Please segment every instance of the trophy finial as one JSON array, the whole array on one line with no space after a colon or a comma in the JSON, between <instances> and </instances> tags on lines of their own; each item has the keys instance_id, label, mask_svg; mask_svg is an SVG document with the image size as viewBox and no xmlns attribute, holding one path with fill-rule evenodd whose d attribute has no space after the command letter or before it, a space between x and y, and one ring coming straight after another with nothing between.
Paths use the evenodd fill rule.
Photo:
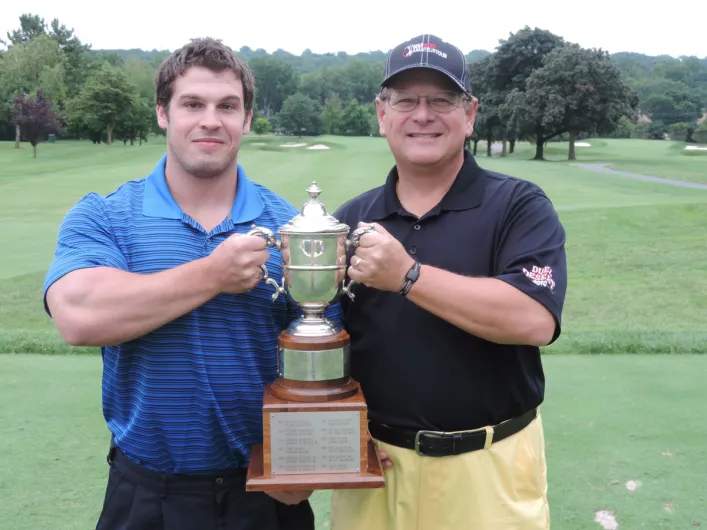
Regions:
<instances>
[{"instance_id":1,"label":"trophy finial","mask_svg":"<svg viewBox=\"0 0 707 530\"><path fill-rule=\"evenodd\" d=\"M309 194L312 199L316 199L321 192L321 189L316 185L316 181L313 181L309 188L306 190Z\"/></svg>"}]
</instances>

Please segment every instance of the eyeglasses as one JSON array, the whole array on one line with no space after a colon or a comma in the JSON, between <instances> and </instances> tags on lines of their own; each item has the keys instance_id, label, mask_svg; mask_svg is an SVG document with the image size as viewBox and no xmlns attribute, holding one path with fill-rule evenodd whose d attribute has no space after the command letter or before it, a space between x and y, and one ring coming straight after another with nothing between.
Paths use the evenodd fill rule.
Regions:
<instances>
[{"instance_id":1,"label":"eyeglasses","mask_svg":"<svg viewBox=\"0 0 707 530\"><path fill-rule=\"evenodd\" d=\"M416 109L422 98L426 99L428 105L433 111L443 113L451 112L459 106L460 102L467 99L462 95L452 91L441 91L425 96L421 96L413 92L406 90L391 90L388 99L389 106L397 111L408 112Z\"/></svg>"}]
</instances>

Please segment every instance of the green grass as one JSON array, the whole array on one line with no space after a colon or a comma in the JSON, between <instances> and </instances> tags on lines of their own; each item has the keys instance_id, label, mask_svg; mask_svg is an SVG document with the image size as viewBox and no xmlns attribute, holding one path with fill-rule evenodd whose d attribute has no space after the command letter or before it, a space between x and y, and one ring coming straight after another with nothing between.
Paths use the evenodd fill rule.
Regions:
<instances>
[{"instance_id":1,"label":"green grass","mask_svg":"<svg viewBox=\"0 0 707 530\"><path fill-rule=\"evenodd\" d=\"M567 144L550 144L546 150L547 162L530 161L535 151L527 144L518 144L516 153L506 158L479 156L480 165L539 183L553 200L568 234L569 284L561 339L546 352L547 398L543 413L546 434L553 529L592 530L601 527L593 521L595 511L608 510L616 515L620 528L690 528L707 525L707 497L701 480L707 461L703 387L707 355L664 355L707 352L707 191L650 183L580 169L567 162ZM105 487L105 457L109 436L100 409L101 357L55 355L62 353L94 353L92 348L71 348L62 343L42 308L42 282L53 253L58 227L65 212L88 191L108 193L127 180L148 175L164 150L164 142L153 138L144 146L96 145L83 142L42 143L34 160L29 145L15 151L10 143L0 143L0 249L0 353L19 353L0 357L0 527L16 530L83 529L95 525ZM381 184L393 161L383 139L323 137L305 140L250 136L239 158L251 178L272 188L298 206L306 199L305 189L314 179L323 188L321 197L330 212L351 196ZM609 163L612 168L683 180L707 181L707 157L683 152L681 143L590 139L592 148L577 147L578 163ZM313 497L319 529L328 528L329 492L319 491ZM279 146L288 141L327 144L331 150L315 151ZM629 479L639 481L640 487L632 493L624 486Z\"/></svg>"},{"instance_id":2,"label":"green grass","mask_svg":"<svg viewBox=\"0 0 707 530\"><path fill-rule=\"evenodd\" d=\"M479 156L480 165L539 183L553 200L568 234L569 285L565 307L562 337L546 351L557 353L707 352L707 220L707 190L689 189L586 171L559 159L566 156L566 144L548 144L548 162L531 161L532 149L528 144L519 144L515 154L506 158ZM66 211L88 191L108 193L127 180L147 175L165 150L163 141L153 139L143 146L93 145L82 141L40 145L38 159L33 159L30 147L14 150L11 143L0 143L0 217L3 258L0 262L0 352L52 353L96 351L64 345L42 309L42 283L54 249L58 227ZM307 198L305 190L313 179L324 189L321 197L330 212L350 197L382 183L393 162L384 139L325 137L306 139L251 136L238 158L251 178L272 188L299 207ZM578 163L615 160L615 166L625 169L618 157L621 152L630 162L644 157L657 173L669 166L675 178L685 180L696 174L695 163L707 167L707 157L682 156L674 143L636 140L590 140L592 147L578 148ZM328 144L329 151L279 147L285 142L300 142ZM652 162L663 151L661 162Z\"/></svg>"},{"instance_id":3,"label":"green grass","mask_svg":"<svg viewBox=\"0 0 707 530\"><path fill-rule=\"evenodd\" d=\"M597 510L609 510L616 515L620 529L688 529L696 523L707 526L707 493L702 482L707 463L707 428L702 420L705 395L703 384L707 366L707 356L625 355L588 357L559 355L546 357L547 400L542 410L548 463L549 491L553 528L561 530L595 530L600 527L592 521ZM0 510L3 528L15 530L82 530L94 526L100 511L106 480L105 456L109 438L100 410L101 363L99 357L71 356L14 355L0 357ZM329 491L318 491L312 496L319 530L329 527ZM628 480L639 481L639 488L633 493L625 487Z\"/></svg>"}]
</instances>

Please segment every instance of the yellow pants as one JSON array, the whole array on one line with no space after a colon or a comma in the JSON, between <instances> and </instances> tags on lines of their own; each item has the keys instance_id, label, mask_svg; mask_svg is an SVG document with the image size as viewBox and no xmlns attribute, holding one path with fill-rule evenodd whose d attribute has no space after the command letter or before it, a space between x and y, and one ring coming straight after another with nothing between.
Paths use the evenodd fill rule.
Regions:
<instances>
[{"instance_id":1,"label":"yellow pants","mask_svg":"<svg viewBox=\"0 0 707 530\"><path fill-rule=\"evenodd\" d=\"M539 415L521 432L494 444L488 448L456 456L440 457L419 456L415 451L376 441L377 448L386 451L394 466L384 471L386 483L384 489L334 490L332 494L331 518L333 530L548 530L550 526L545 453L542 421Z\"/></svg>"}]
</instances>

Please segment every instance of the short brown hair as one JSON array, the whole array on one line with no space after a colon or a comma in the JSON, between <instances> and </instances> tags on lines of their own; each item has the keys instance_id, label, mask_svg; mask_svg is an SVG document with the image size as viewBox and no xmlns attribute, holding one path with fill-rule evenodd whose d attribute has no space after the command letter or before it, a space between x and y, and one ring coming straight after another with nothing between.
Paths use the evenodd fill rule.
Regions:
<instances>
[{"instance_id":1,"label":"short brown hair","mask_svg":"<svg viewBox=\"0 0 707 530\"><path fill-rule=\"evenodd\" d=\"M191 66L200 66L218 72L228 69L232 70L241 81L243 86L245 112L249 112L253 107L254 100L255 84L253 73L247 63L238 58L235 52L219 40L211 38L192 39L190 43L175 51L161 63L155 75L156 103L167 109L172 96L172 89L175 79L186 72Z\"/></svg>"}]
</instances>

